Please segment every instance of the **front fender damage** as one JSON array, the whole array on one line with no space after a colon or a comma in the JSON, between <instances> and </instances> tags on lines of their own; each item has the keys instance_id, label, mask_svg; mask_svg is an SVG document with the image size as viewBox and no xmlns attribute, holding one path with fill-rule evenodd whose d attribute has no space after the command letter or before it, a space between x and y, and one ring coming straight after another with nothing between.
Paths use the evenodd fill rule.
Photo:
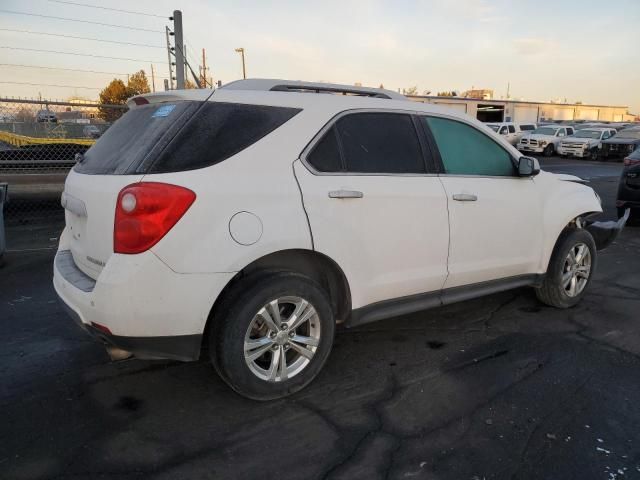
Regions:
<instances>
[{"instance_id":1,"label":"front fender damage","mask_svg":"<svg viewBox=\"0 0 640 480\"><path fill-rule=\"evenodd\" d=\"M618 221L592 221L587 217L583 222L583 228L587 230L593 236L596 246L597 251L607 248L618 236L624 227L630 215L630 209L626 209L625 213Z\"/></svg>"}]
</instances>

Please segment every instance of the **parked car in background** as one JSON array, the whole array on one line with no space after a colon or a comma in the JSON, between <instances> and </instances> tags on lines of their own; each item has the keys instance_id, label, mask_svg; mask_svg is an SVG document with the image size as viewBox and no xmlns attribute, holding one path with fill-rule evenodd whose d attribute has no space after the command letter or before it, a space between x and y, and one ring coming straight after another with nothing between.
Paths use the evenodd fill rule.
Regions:
<instances>
[{"instance_id":1,"label":"parked car in background","mask_svg":"<svg viewBox=\"0 0 640 480\"><path fill-rule=\"evenodd\" d=\"M506 141L515 146L523 135L534 130L538 127L535 123L523 123L505 122L493 123L486 123L496 133L504 137Z\"/></svg>"},{"instance_id":2,"label":"parked car in background","mask_svg":"<svg viewBox=\"0 0 640 480\"><path fill-rule=\"evenodd\" d=\"M320 372L332 348L336 323L354 326L522 286L534 287L541 302L559 308L574 307L586 294L596 266L597 252L616 236L624 222L603 229L590 216L602 210L597 194L576 177L540 171L537 159L525 156L474 118L428 104L413 102L390 90L279 80L242 80L214 90L179 90L140 95L128 101L129 110L80 158L67 177L62 198L66 222L54 263L54 287L71 317L118 356L198 360L204 343L217 372L230 387L246 397L262 400L284 397L303 388Z\"/></svg>"},{"instance_id":3,"label":"parked car in background","mask_svg":"<svg viewBox=\"0 0 640 480\"><path fill-rule=\"evenodd\" d=\"M604 160L611 158L622 158L633 152L640 147L640 127L635 126L622 129L615 137L602 141L601 156Z\"/></svg>"},{"instance_id":4,"label":"parked car in background","mask_svg":"<svg viewBox=\"0 0 640 480\"><path fill-rule=\"evenodd\" d=\"M517 144L517 150L530 153L540 153L546 156L552 156L556 151L558 145L562 139L575 133L574 128L570 126L564 126L547 125L539 127L530 133L524 135Z\"/></svg>"},{"instance_id":5,"label":"parked car in background","mask_svg":"<svg viewBox=\"0 0 640 480\"><path fill-rule=\"evenodd\" d=\"M58 120L55 112L52 111L47 109L43 109L45 110L39 110L36 115L36 121L40 123L57 123Z\"/></svg>"},{"instance_id":6,"label":"parked car in background","mask_svg":"<svg viewBox=\"0 0 640 480\"><path fill-rule=\"evenodd\" d=\"M640 217L640 147L624 159L624 168L620 178L617 196L616 205L619 217L622 217L627 208L631 208L631 217L637 219Z\"/></svg>"},{"instance_id":7,"label":"parked car in background","mask_svg":"<svg viewBox=\"0 0 640 480\"><path fill-rule=\"evenodd\" d=\"M101 135L101 130L95 125L87 125L83 127L83 136L87 138L98 139Z\"/></svg>"},{"instance_id":8,"label":"parked car in background","mask_svg":"<svg viewBox=\"0 0 640 480\"><path fill-rule=\"evenodd\" d=\"M582 158L588 157L592 160L597 160L602 145L601 142L616 135L617 131L612 128L590 128L577 130L574 135L562 140L557 147L557 153L561 156L572 156Z\"/></svg>"}]
</instances>

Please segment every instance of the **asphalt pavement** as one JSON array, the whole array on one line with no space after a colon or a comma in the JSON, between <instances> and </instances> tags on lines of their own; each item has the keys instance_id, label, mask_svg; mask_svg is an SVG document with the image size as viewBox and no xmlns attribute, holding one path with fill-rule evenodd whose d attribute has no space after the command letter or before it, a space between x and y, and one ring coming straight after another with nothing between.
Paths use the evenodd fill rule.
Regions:
<instances>
[{"instance_id":1,"label":"asphalt pavement","mask_svg":"<svg viewBox=\"0 0 640 480\"><path fill-rule=\"evenodd\" d=\"M287 399L262 404L239 397L224 385L206 360L194 363L131 360L111 363L101 346L81 332L59 307L51 283L52 250L9 250L0 273L0 479L68 478L249 479L562 479L640 479L640 228L628 227L614 245L599 254L597 273L582 304L565 311L539 305L531 289L522 289L346 330L340 328L326 368L308 388ZM615 189L621 165L545 158L542 168L584 176L604 199L605 215L614 216Z\"/></svg>"}]
</instances>

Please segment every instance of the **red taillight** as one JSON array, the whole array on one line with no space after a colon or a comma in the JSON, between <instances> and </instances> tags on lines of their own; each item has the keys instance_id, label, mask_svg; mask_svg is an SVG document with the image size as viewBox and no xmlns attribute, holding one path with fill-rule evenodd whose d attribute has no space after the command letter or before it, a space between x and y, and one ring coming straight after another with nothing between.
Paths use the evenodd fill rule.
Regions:
<instances>
[{"instance_id":1,"label":"red taillight","mask_svg":"<svg viewBox=\"0 0 640 480\"><path fill-rule=\"evenodd\" d=\"M628 157L624 159L624 166L631 166L640 165L640 159L632 159Z\"/></svg>"},{"instance_id":2,"label":"red taillight","mask_svg":"<svg viewBox=\"0 0 640 480\"><path fill-rule=\"evenodd\" d=\"M95 322L91 322L91 325L98 330L108 335L112 335L112 333L109 328L103 325L99 324Z\"/></svg>"},{"instance_id":3,"label":"red taillight","mask_svg":"<svg viewBox=\"0 0 640 480\"><path fill-rule=\"evenodd\" d=\"M184 214L194 201L196 197L195 193L186 188L174 185L152 182L142 182L127 186L121 190L118 196L115 214L114 231L114 253L135 254L140 253L149 249L165 236Z\"/></svg>"}]
</instances>

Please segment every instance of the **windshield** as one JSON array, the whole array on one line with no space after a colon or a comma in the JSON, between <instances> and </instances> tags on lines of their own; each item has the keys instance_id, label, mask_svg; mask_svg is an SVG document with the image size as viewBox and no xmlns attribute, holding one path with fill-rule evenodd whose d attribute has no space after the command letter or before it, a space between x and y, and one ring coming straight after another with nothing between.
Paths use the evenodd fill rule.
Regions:
<instances>
[{"instance_id":1,"label":"windshield","mask_svg":"<svg viewBox=\"0 0 640 480\"><path fill-rule=\"evenodd\" d=\"M540 127L542 128L538 128L531 133L536 134L543 135L547 135L554 136L558 129L557 128L545 127Z\"/></svg>"},{"instance_id":2,"label":"windshield","mask_svg":"<svg viewBox=\"0 0 640 480\"><path fill-rule=\"evenodd\" d=\"M494 132L498 132L499 128L500 128L499 125L494 125L490 124L488 125Z\"/></svg>"},{"instance_id":3,"label":"windshield","mask_svg":"<svg viewBox=\"0 0 640 480\"><path fill-rule=\"evenodd\" d=\"M617 134L615 138L626 139L640 139L640 129L634 129L636 128L629 130L624 130Z\"/></svg>"},{"instance_id":4,"label":"windshield","mask_svg":"<svg viewBox=\"0 0 640 480\"><path fill-rule=\"evenodd\" d=\"M601 131L593 130L589 130L583 129L585 130L579 130L573 137L580 138L600 139L601 137L602 132Z\"/></svg>"}]
</instances>

